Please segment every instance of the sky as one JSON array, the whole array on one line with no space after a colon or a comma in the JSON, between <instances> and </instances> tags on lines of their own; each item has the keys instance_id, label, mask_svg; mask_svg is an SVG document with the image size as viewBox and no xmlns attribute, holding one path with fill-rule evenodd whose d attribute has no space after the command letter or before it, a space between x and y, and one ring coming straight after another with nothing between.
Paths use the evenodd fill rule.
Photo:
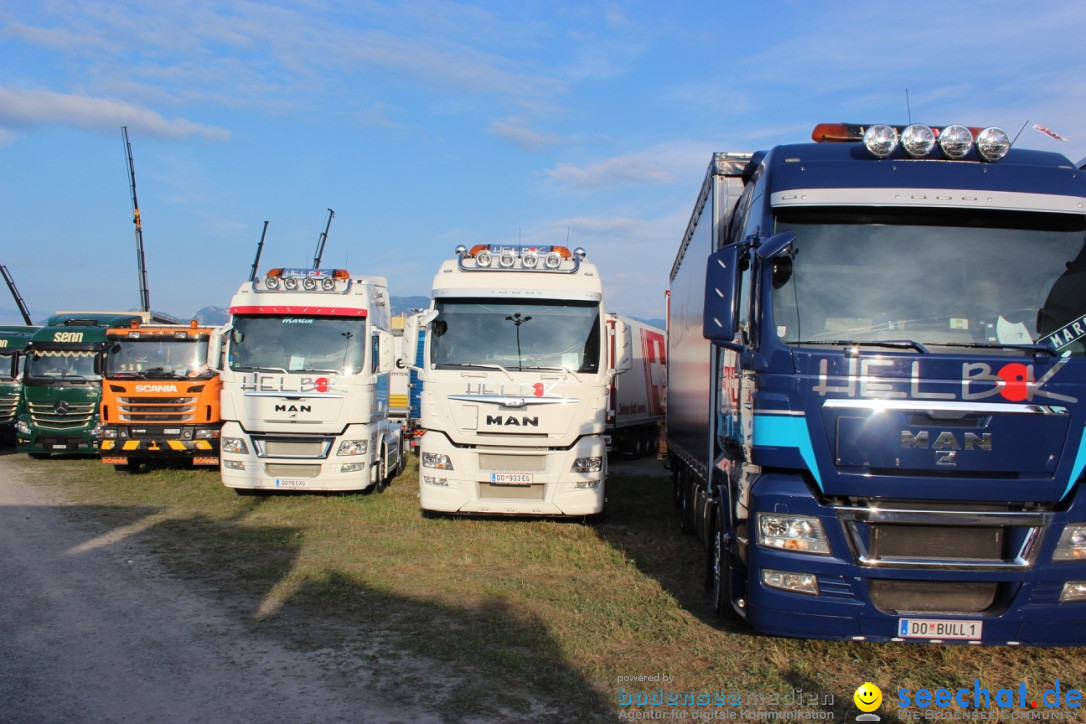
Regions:
<instances>
[{"instance_id":1,"label":"sky","mask_svg":"<svg viewBox=\"0 0 1086 724\"><path fill-rule=\"evenodd\" d=\"M428 296L435 271L460 243L582 246L600 269L608 310L645 319L662 319L669 272L712 152L753 151L807 139L818 122L999 125L1023 147L1060 152L1076 163L1086 155L1086 2L875 2L835 0L654 0L594 3L588 0L402 1L3 0L0 4L0 257L37 322L55 310L129 310L141 304L124 126L131 142L152 309L186 319L205 306L225 307L249 274L267 221L260 267L310 267L332 210L321 266L346 268L355 276L385 276L392 296ZM0 288L0 323L20 323L12 296ZM1057 140L1031 128L1040 123L1069 140Z\"/></svg>"}]
</instances>

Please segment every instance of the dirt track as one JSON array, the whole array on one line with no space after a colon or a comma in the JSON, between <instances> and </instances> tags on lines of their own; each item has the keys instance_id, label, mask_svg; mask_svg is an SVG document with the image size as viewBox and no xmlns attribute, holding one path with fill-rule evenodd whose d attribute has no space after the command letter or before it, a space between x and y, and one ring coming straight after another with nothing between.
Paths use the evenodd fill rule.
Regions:
<instances>
[{"instance_id":1,"label":"dirt track","mask_svg":"<svg viewBox=\"0 0 1086 724\"><path fill-rule=\"evenodd\" d=\"M347 677L320 653L290 650L247 629L211 601L202 598L159 570L152 560L126 541L125 530L91 532L58 511L66 502L46 485L49 466L18 465L21 456L0 455L0 722L396 722L441 721L440 714L380 698L367 689L368 672L354 668Z\"/></svg>"}]
</instances>

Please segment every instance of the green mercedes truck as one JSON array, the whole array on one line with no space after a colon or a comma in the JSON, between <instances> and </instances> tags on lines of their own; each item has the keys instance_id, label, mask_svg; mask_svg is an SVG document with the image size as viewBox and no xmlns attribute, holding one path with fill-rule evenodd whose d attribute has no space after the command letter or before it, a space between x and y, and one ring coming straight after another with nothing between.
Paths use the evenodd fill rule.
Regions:
<instances>
[{"instance_id":1,"label":"green mercedes truck","mask_svg":"<svg viewBox=\"0 0 1086 724\"><path fill-rule=\"evenodd\" d=\"M15 438L14 425L21 406L21 396L23 363L29 338L39 328L30 326L0 326L0 443L11 445Z\"/></svg>"},{"instance_id":2,"label":"green mercedes truck","mask_svg":"<svg viewBox=\"0 0 1086 724\"><path fill-rule=\"evenodd\" d=\"M57 455L97 454L100 433L99 406L102 388L102 370L108 341L107 329L130 324L132 320L151 321L147 312L59 312L47 319L46 324L31 335L27 343L22 382L22 404L16 420L17 449L34 457Z\"/></svg>"}]
</instances>

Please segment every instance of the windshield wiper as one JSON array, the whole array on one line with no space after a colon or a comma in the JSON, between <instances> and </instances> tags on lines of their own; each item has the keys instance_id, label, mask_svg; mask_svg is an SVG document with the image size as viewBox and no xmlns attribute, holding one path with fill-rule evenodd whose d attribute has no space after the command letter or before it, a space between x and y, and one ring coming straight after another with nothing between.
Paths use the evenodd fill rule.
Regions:
<instances>
[{"instance_id":1,"label":"windshield wiper","mask_svg":"<svg viewBox=\"0 0 1086 724\"><path fill-rule=\"evenodd\" d=\"M956 344L951 346L959 346L969 348L1015 349L1039 353L1043 352L1055 357L1060 357L1060 353L1045 344L1017 343L981 342L970 343Z\"/></svg>"},{"instance_id":2,"label":"windshield wiper","mask_svg":"<svg viewBox=\"0 0 1086 724\"><path fill-rule=\"evenodd\" d=\"M572 376L577 382L581 382L579 375L574 370L567 366L564 365L560 366L525 366L518 369L522 370L535 371L563 371Z\"/></svg>"},{"instance_id":3,"label":"windshield wiper","mask_svg":"<svg viewBox=\"0 0 1086 724\"><path fill-rule=\"evenodd\" d=\"M264 372L288 374L287 370L275 367L253 366L234 366L230 368L234 371L251 372Z\"/></svg>"},{"instance_id":4,"label":"windshield wiper","mask_svg":"<svg viewBox=\"0 0 1086 724\"><path fill-rule=\"evenodd\" d=\"M502 372L512 381L514 378L506 368L501 365L494 363L454 363L449 366L498 370Z\"/></svg>"},{"instance_id":5,"label":"windshield wiper","mask_svg":"<svg viewBox=\"0 0 1086 724\"><path fill-rule=\"evenodd\" d=\"M899 340L860 341L852 340L832 340L826 341L816 340L803 341L791 343L793 345L821 345L855 347L868 346L904 349L910 348L915 349L923 354L930 354L930 352L922 343L912 340L905 339Z\"/></svg>"}]
</instances>

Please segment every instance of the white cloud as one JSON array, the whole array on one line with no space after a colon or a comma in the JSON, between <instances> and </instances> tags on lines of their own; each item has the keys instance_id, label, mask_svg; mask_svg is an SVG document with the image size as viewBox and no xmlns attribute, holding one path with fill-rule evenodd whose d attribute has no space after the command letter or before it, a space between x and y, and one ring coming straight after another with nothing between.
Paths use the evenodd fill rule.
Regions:
<instances>
[{"instance_id":1,"label":"white cloud","mask_svg":"<svg viewBox=\"0 0 1086 724\"><path fill-rule=\"evenodd\" d=\"M527 127L524 119L511 117L503 119L492 121L486 131L490 134L508 141L525 151L532 151L566 142L567 141L557 134L537 132Z\"/></svg>"},{"instance_id":2,"label":"white cloud","mask_svg":"<svg viewBox=\"0 0 1086 724\"><path fill-rule=\"evenodd\" d=\"M90 129L112 129L124 125L150 135L172 138L196 136L215 141L224 141L230 138L229 130L194 123L183 119L168 120L153 110L122 101L43 90L31 90L0 87L0 127L15 129L54 124L64 124Z\"/></svg>"}]
</instances>

